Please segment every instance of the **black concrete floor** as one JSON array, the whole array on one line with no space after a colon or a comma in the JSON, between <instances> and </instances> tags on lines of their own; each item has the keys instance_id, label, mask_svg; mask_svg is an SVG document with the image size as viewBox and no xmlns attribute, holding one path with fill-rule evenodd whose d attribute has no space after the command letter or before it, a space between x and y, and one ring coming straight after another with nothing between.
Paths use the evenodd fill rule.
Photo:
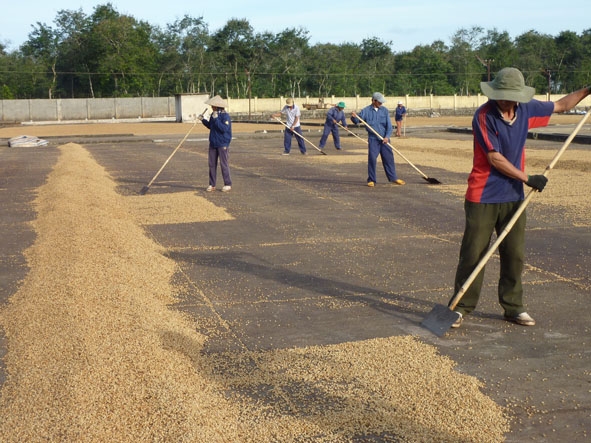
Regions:
<instances>
[{"instance_id":1,"label":"black concrete floor","mask_svg":"<svg viewBox=\"0 0 591 443\"><path fill-rule=\"evenodd\" d=\"M235 135L231 157L233 188L230 193L207 193L207 143L201 139L189 139L152 186L149 193L194 192L227 210L235 219L230 221L146 226L148 232L179 265L178 282L187 288L177 307L195 316L197 327L210 336L207 353L238 349L254 350L328 344L405 334L413 334L456 361L458 370L483 380L485 393L502 405L509 405L515 417L506 441L584 441L591 424L591 357L587 308L591 295L591 230L567 224L561 214L544 214L544 222L538 221L535 200L528 209L527 265L524 277L528 312L537 319L536 327L526 328L505 322L496 300L497 259L493 257L487 267L485 285L478 311L465 319L463 326L439 338L419 325L435 304L446 304L450 297L463 225L463 200L430 184L405 163L397 163L398 173L408 184L402 187L386 184L383 170L378 170L378 183L374 189L367 188L365 155L357 150L360 144L344 139L344 152L337 152L328 144L326 157L309 148L309 155L282 156L282 138L279 134ZM22 253L35 239L27 223L34 215L31 202L56 160L58 139L47 148L0 148L1 251L0 260L0 301L6 302L28 271ZM179 141L174 136L157 143L147 138L83 140L84 145L115 180L122 195L135 195L153 176ZM424 168L424 172L446 184L462 185L467 176L440 169ZM348 157L349 161L333 162L332 156Z\"/></svg>"}]
</instances>

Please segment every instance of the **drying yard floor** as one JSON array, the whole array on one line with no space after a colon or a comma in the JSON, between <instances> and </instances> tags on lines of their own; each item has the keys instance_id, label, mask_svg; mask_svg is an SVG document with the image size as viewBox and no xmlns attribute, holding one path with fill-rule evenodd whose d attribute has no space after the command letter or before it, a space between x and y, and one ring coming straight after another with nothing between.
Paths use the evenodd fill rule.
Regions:
<instances>
[{"instance_id":1,"label":"drying yard floor","mask_svg":"<svg viewBox=\"0 0 591 443\"><path fill-rule=\"evenodd\" d=\"M389 185L379 164L376 188L366 187L367 162L364 142L342 135L343 152L335 151L329 138L325 157L309 146L307 155L282 156L282 137L277 124L235 124L231 148L232 192L207 192L207 130L189 123L128 123L12 126L0 128L0 141L23 134L47 138L48 146L25 148L0 147L0 357L0 440L9 442L44 441L339 442L463 442L586 441L591 418L591 384L588 309L591 291L591 198L589 194L591 148L573 143L550 174L549 186L529 205L524 281L526 306L538 324L530 329L504 322L496 298L497 256L488 263L480 306L460 327L439 338L419 325L435 304L445 304L453 294L453 279L463 227L463 195L471 161L471 136L444 132L446 126L469 127L471 118L409 119L404 137L392 143L424 173L443 182L432 186L398 156L396 170L407 186ZM532 139L527 145L528 172L541 173L562 144ZM550 130L569 134L580 116L554 116ZM191 128L191 134L144 196L139 194ZM308 125L304 136L317 145L320 127Z\"/></svg>"}]
</instances>

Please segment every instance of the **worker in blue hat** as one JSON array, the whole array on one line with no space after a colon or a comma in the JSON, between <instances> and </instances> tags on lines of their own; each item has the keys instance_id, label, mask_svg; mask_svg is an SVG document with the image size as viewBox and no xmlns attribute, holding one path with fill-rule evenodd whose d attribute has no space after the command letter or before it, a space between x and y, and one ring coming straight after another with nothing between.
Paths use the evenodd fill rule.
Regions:
<instances>
[{"instance_id":1,"label":"worker in blue hat","mask_svg":"<svg viewBox=\"0 0 591 443\"><path fill-rule=\"evenodd\" d=\"M341 150L338 122L344 127L347 128L346 118L344 113L345 103L341 101L330 109L327 113L323 132L319 144L319 149L324 149L329 134L332 134L335 147L337 150Z\"/></svg>"}]
</instances>

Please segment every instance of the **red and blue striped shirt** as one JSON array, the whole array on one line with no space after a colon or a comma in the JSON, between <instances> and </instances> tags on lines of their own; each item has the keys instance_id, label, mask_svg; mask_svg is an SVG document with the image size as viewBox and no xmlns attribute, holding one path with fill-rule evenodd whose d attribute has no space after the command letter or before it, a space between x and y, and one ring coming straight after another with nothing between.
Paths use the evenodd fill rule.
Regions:
<instances>
[{"instance_id":1,"label":"red and blue striped shirt","mask_svg":"<svg viewBox=\"0 0 591 443\"><path fill-rule=\"evenodd\" d=\"M495 101L490 100L476 110L472 123L474 140L474 152L473 167L468 179L468 187L465 198L470 202L479 203L502 203L519 201L524 199L523 182L511 178L494 169L488 161L487 154L493 151L499 152L517 168L524 171L525 163L525 144L529 129L546 126L554 109L554 103L535 100L517 105L515 118L511 123L503 119Z\"/></svg>"}]
</instances>

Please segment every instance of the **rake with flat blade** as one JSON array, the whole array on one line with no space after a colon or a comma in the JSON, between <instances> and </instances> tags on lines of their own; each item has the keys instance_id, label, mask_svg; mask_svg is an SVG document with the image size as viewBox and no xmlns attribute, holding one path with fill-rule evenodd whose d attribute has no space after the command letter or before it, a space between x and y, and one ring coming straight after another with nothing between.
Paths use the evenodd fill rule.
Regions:
<instances>
[{"instance_id":1,"label":"rake with flat blade","mask_svg":"<svg viewBox=\"0 0 591 443\"><path fill-rule=\"evenodd\" d=\"M194 123L181 141L164 163L149 183L140 190L139 195L145 195L148 191L153 183L162 171L167 164L182 145L194 128L199 121L199 119L195 117L195 121ZM207 111L207 107L203 112L202 115Z\"/></svg>"},{"instance_id":2,"label":"rake with flat blade","mask_svg":"<svg viewBox=\"0 0 591 443\"><path fill-rule=\"evenodd\" d=\"M451 300L448 306L440 305L436 305L421 324L439 337L443 335L459 317L459 313L454 311L455 308L467 290L471 285L499 245L505 238L526 208L532 197L538 191L531 189L503 230L497 237L496 241L491 245L486 253L481 259L465 282ZM543 175L547 176L581 128L591 113L587 113L564 143L560 150L556 153L550 164L546 168Z\"/></svg>"},{"instance_id":3,"label":"rake with flat blade","mask_svg":"<svg viewBox=\"0 0 591 443\"><path fill-rule=\"evenodd\" d=\"M435 178L429 177L420 170L405 157L402 153L389 143L386 143L391 149L399 155L412 167L430 184L441 184L441 182ZM362 119L358 114L354 116L359 120L379 138L382 142L384 139L377 131Z\"/></svg>"},{"instance_id":4,"label":"rake with flat blade","mask_svg":"<svg viewBox=\"0 0 591 443\"><path fill-rule=\"evenodd\" d=\"M302 135L296 132L297 131L292 131L290 127L278 118L276 117L272 117L276 120L297 136L301 138L307 142L322 154L327 156L326 152L325 152L316 146Z\"/></svg>"}]
</instances>

